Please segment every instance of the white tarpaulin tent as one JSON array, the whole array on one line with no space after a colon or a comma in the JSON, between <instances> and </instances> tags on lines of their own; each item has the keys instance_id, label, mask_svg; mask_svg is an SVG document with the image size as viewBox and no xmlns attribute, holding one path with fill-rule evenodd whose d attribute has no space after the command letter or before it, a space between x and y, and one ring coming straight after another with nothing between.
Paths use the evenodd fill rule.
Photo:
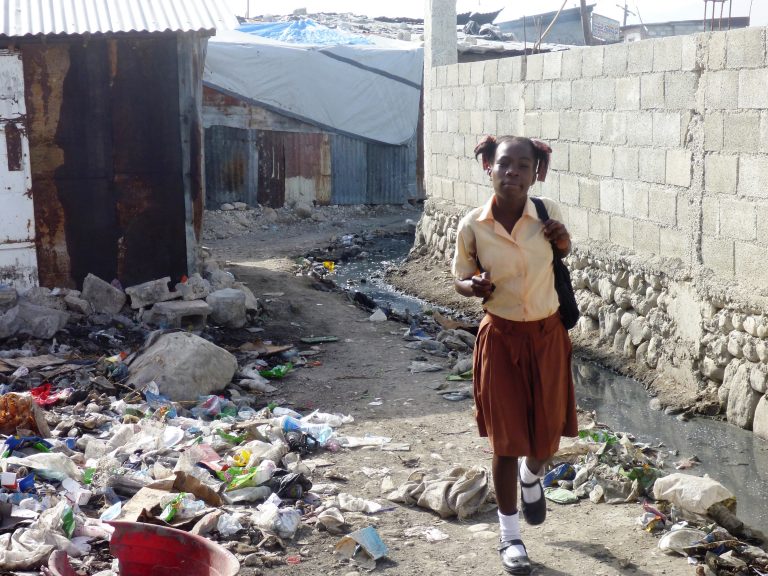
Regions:
<instances>
[{"instance_id":1,"label":"white tarpaulin tent","mask_svg":"<svg viewBox=\"0 0 768 576\"><path fill-rule=\"evenodd\" d=\"M413 137L418 125L423 69L423 50L420 45L392 40L377 39L373 45L316 46L279 42L236 31L220 31L209 42L205 68L204 83L218 90L274 111L336 132L377 142L395 145L403 144Z\"/></svg>"}]
</instances>

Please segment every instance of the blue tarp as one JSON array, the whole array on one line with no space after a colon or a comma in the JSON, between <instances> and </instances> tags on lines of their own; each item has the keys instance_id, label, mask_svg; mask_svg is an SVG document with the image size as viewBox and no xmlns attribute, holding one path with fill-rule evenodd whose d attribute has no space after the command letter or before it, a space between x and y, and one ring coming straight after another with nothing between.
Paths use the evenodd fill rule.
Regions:
<instances>
[{"instance_id":1,"label":"blue tarp","mask_svg":"<svg viewBox=\"0 0 768 576\"><path fill-rule=\"evenodd\" d=\"M242 32L274 40L291 43L318 45L368 45L373 44L369 39L340 30L329 28L309 19L284 22L273 22L249 24L241 26L237 29Z\"/></svg>"}]
</instances>

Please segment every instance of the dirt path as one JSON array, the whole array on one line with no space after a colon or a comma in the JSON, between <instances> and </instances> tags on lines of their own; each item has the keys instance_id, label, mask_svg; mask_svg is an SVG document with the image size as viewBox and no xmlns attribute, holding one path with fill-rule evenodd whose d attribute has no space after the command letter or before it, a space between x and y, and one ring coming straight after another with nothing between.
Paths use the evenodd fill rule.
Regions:
<instances>
[{"instance_id":1,"label":"dirt path","mask_svg":"<svg viewBox=\"0 0 768 576\"><path fill-rule=\"evenodd\" d=\"M319 291L310 279L293 273L293 261L309 249L326 244L331 236L381 228L395 230L419 215L399 210L360 214L340 224L278 225L208 242L217 258L231 262L231 270L265 301L264 338L280 343L298 343L302 336L338 335L340 342L321 345L320 366L299 368L280 384L275 396L290 401L299 412L315 408L354 415L355 422L341 429L349 435L382 435L410 445L410 452L392 452L366 448L317 455L333 465L316 469L312 480L325 483L328 474L347 477L347 482L337 482L343 492L370 499L381 498L381 480L373 472L388 469L397 487L415 470L404 465L403 459L418 458L418 467L443 471L454 466L490 465L490 455L485 441L477 437L470 400L449 403L429 387L444 380L447 373L409 374L409 364L423 354L405 347L404 326L393 322L368 323L368 314L350 304L342 294ZM635 525L642 508L637 505L596 505L586 500L574 506L549 505L548 521L541 527L523 527L523 535L538 575L688 575L694 572L683 559L666 556L658 550L656 539ZM466 521L444 520L424 509L394 505L392 509L369 517L350 515L355 528L375 525L390 551L387 559L380 561L376 571L396 575L474 574L479 576L503 574L495 548L498 531L495 509ZM278 565L273 568L244 568L242 573L333 575L358 574L354 567L340 563L330 550L339 537L302 526L287 553L302 555L299 566ZM438 527L449 539L433 543L419 537L405 537L404 531L415 526ZM475 531L478 524L487 524L487 530Z\"/></svg>"}]
</instances>

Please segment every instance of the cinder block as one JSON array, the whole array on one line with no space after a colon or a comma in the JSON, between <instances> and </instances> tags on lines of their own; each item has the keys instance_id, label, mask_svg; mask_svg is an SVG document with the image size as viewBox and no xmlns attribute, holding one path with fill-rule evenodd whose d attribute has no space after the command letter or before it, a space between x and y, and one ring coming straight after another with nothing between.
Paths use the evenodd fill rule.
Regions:
<instances>
[{"instance_id":1,"label":"cinder block","mask_svg":"<svg viewBox=\"0 0 768 576\"><path fill-rule=\"evenodd\" d=\"M641 182L624 182L624 212L627 216L635 218L644 219L648 218L649 210L649 185Z\"/></svg>"},{"instance_id":2,"label":"cinder block","mask_svg":"<svg viewBox=\"0 0 768 576\"><path fill-rule=\"evenodd\" d=\"M573 172L583 174L589 174L591 171L591 148L589 145L581 144L569 144L569 156L570 170Z\"/></svg>"},{"instance_id":3,"label":"cinder block","mask_svg":"<svg viewBox=\"0 0 768 576\"><path fill-rule=\"evenodd\" d=\"M589 211L573 206L563 206L563 214L564 222L569 232L573 237L575 239L587 239L589 236Z\"/></svg>"},{"instance_id":4,"label":"cinder block","mask_svg":"<svg viewBox=\"0 0 768 576\"><path fill-rule=\"evenodd\" d=\"M669 258L678 258L687 263L690 259L688 252L688 238L686 234L680 230L661 228L660 233L660 255Z\"/></svg>"},{"instance_id":5,"label":"cinder block","mask_svg":"<svg viewBox=\"0 0 768 576\"><path fill-rule=\"evenodd\" d=\"M496 111L500 111L505 109L505 91L504 86L498 85L494 85L489 88L490 93L489 102L489 106L491 110Z\"/></svg>"},{"instance_id":6,"label":"cinder block","mask_svg":"<svg viewBox=\"0 0 768 576\"><path fill-rule=\"evenodd\" d=\"M592 81L584 79L573 80L571 87L572 95L572 108L579 110L590 110L592 107L592 99L593 95L592 90Z\"/></svg>"},{"instance_id":7,"label":"cinder block","mask_svg":"<svg viewBox=\"0 0 768 576\"><path fill-rule=\"evenodd\" d=\"M522 62L522 58L511 58L510 57L499 59L497 72L498 82L503 84L509 82L520 80L520 73Z\"/></svg>"},{"instance_id":8,"label":"cinder block","mask_svg":"<svg viewBox=\"0 0 768 576\"><path fill-rule=\"evenodd\" d=\"M600 176L613 176L613 148L609 146L593 146L591 153L591 173Z\"/></svg>"},{"instance_id":9,"label":"cinder block","mask_svg":"<svg viewBox=\"0 0 768 576\"><path fill-rule=\"evenodd\" d=\"M757 219L757 234L758 242L765 243L768 241L768 205L760 203L756 205Z\"/></svg>"},{"instance_id":10,"label":"cinder block","mask_svg":"<svg viewBox=\"0 0 768 576\"><path fill-rule=\"evenodd\" d=\"M719 235L719 199L716 197L704 197L702 200L702 234L708 236L715 237Z\"/></svg>"},{"instance_id":11,"label":"cinder block","mask_svg":"<svg viewBox=\"0 0 768 576\"><path fill-rule=\"evenodd\" d=\"M705 107L709 109L726 110L738 108L738 99L739 73L735 70L724 70L709 72L703 76L706 83L705 98Z\"/></svg>"},{"instance_id":12,"label":"cinder block","mask_svg":"<svg viewBox=\"0 0 768 576\"><path fill-rule=\"evenodd\" d=\"M578 178L576 175L564 173L560 175L559 182L559 199L561 203L579 206L579 191Z\"/></svg>"},{"instance_id":13,"label":"cinder block","mask_svg":"<svg viewBox=\"0 0 768 576\"><path fill-rule=\"evenodd\" d=\"M433 129L439 132L447 132L447 112L441 110L433 111Z\"/></svg>"},{"instance_id":14,"label":"cinder block","mask_svg":"<svg viewBox=\"0 0 768 576\"><path fill-rule=\"evenodd\" d=\"M739 108L768 108L768 75L764 69L747 69L739 71L739 89L738 102Z\"/></svg>"},{"instance_id":15,"label":"cinder block","mask_svg":"<svg viewBox=\"0 0 768 576\"><path fill-rule=\"evenodd\" d=\"M445 164L446 169L443 175L448 178L455 180L459 180L459 160L454 156L447 156Z\"/></svg>"},{"instance_id":16,"label":"cinder block","mask_svg":"<svg viewBox=\"0 0 768 576\"><path fill-rule=\"evenodd\" d=\"M724 117L722 113L712 113L704 114L704 147L705 151L721 151L723 148L724 126Z\"/></svg>"},{"instance_id":17,"label":"cinder block","mask_svg":"<svg viewBox=\"0 0 768 576\"><path fill-rule=\"evenodd\" d=\"M677 190L653 186L649 191L649 219L656 222L674 227L677 223L677 201L678 195Z\"/></svg>"},{"instance_id":18,"label":"cinder block","mask_svg":"<svg viewBox=\"0 0 768 576\"><path fill-rule=\"evenodd\" d=\"M635 110L639 109L641 92L640 87L640 77L631 77L627 78L618 78L616 82L616 106L617 110Z\"/></svg>"},{"instance_id":19,"label":"cinder block","mask_svg":"<svg viewBox=\"0 0 768 576\"><path fill-rule=\"evenodd\" d=\"M690 196L693 196L686 190L678 191L677 196L677 207L675 227L679 229L686 229L691 221L691 217L690 217L692 210ZM697 220L699 215L697 210L696 215Z\"/></svg>"},{"instance_id":20,"label":"cinder block","mask_svg":"<svg viewBox=\"0 0 768 576\"><path fill-rule=\"evenodd\" d=\"M459 86L460 66L459 64L455 64L446 67L446 86L451 87L455 87Z\"/></svg>"},{"instance_id":21,"label":"cinder block","mask_svg":"<svg viewBox=\"0 0 768 576\"><path fill-rule=\"evenodd\" d=\"M632 249L634 246L634 221L630 218L614 215L610 217L610 241L616 245Z\"/></svg>"},{"instance_id":22,"label":"cinder block","mask_svg":"<svg viewBox=\"0 0 768 576\"><path fill-rule=\"evenodd\" d=\"M695 35L681 36L681 69L684 71L690 71L699 70L701 68L697 54L698 48L698 41Z\"/></svg>"},{"instance_id":23,"label":"cinder block","mask_svg":"<svg viewBox=\"0 0 768 576\"><path fill-rule=\"evenodd\" d=\"M655 40L645 40L628 44L628 66L627 71L631 74L651 72L653 70L654 46Z\"/></svg>"},{"instance_id":24,"label":"cinder block","mask_svg":"<svg viewBox=\"0 0 768 576\"><path fill-rule=\"evenodd\" d=\"M599 112L581 112L579 120L579 130L580 140L584 142L592 142L596 143L601 141L602 119L602 114Z\"/></svg>"},{"instance_id":25,"label":"cinder block","mask_svg":"<svg viewBox=\"0 0 768 576\"><path fill-rule=\"evenodd\" d=\"M761 112L760 117L760 139L759 152L768 152L768 112Z\"/></svg>"},{"instance_id":26,"label":"cinder block","mask_svg":"<svg viewBox=\"0 0 768 576\"><path fill-rule=\"evenodd\" d=\"M582 63L582 77L597 77L603 75L604 55L604 48L601 46L591 46L583 50Z\"/></svg>"},{"instance_id":27,"label":"cinder block","mask_svg":"<svg viewBox=\"0 0 768 576\"><path fill-rule=\"evenodd\" d=\"M579 193L580 205L584 208L599 209L600 205L600 181L593 178L583 177L579 177Z\"/></svg>"},{"instance_id":28,"label":"cinder block","mask_svg":"<svg viewBox=\"0 0 768 576\"><path fill-rule=\"evenodd\" d=\"M580 139L579 134L579 112L571 111L562 111L560 114L560 138L563 139L576 141Z\"/></svg>"},{"instance_id":29,"label":"cinder block","mask_svg":"<svg viewBox=\"0 0 768 576\"><path fill-rule=\"evenodd\" d=\"M738 278L746 280L747 283L760 288L764 288L768 282L768 266L765 265L765 248L752 243L740 242L735 242L735 273Z\"/></svg>"},{"instance_id":30,"label":"cinder block","mask_svg":"<svg viewBox=\"0 0 768 576\"><path fill-rule=\"evenodd\" d=\"M755 111L749 111L741 114L727 114L724 118L724 135L723 150L731 152L755 152L759 149L760 143L760 114Z\"/></svg>"},{"instance_id":31,"label":"cinder block","mask_svg":"<svg viewBox=\"0 0 768 576\"><path fill-rule=\"evenodd\" d=\"M472 69L472 63L463 63L458 65L458 86L465 86L472 85L471 75Z\"/></svg>"},{"instance_id":32,"label":"cinder block","mask_svg":"<svg viewBox=\"0 0 768 576\"><path fill-rule=\"evenodd\" d=\"M541 138L541 115L538 113L526 113L524 117L524 123L522 133L526 136L532 138Z\"/></svg>"},{"instance_id":33,"label":"cinder block","mask_svg":"<svg viewBox=\"0 0 768 576\"><path fill-rule=\"evenodd\" d=\"M621 146L614 149L614 177L630 181L638 179L639 171L639 151L635 148L628 148Z\"/></svg>"},{"instance_id":34,"label":"cinder block","mask_svg":"<svg viewBox=\"0 0 768 576\"><path fill-rule=\"evenodd\" d=\"M522 98L521 102L524 102L524 110L531 110L535 108L535 82L527 82L522 87Z\"/></svg>"},{"instance_id":35,"label":"cinder block","mask_svg":"<svg viewBox=\"0 0 768 576\"><path fill-rule=\"evenodd\" d=\"M616 214L624 214L623 183L618 180L602 180L600 183L600 210Z\"/></svg>"},{"instance_id":36,"label":"cinder block","mask_svg":"<svg viewBox=\"0 0 768 576\"><path fill-rule=\"evenodd\" d=\"M691 182L692 160L692 154L690 151L678 149L679 150L668 150L666 161L666 183L677 186L689 187Z\"/></svg>"},{"instance_id":37,"label":"cinder block","mask_svg":"<svg viewBox=\"0 0 768 576\"><path fill-rule=\"evenodd\" d=\"M571 79L576 78L581 78L582 74L582 55L585 49L580 47L575 47L563 52L561 73L562 77Z\"/></svg>"},{"instance_id":38,"label":"cinder block","mask_svg":"<svg viewBox=\"0 0 768 576\"><path fill-rule=\"evenodd\" d=\"M505 99L505 107L509 110L518 110L521 106L522 89L520 83L512 83L504 85Z\"/></svg>"},{"instance_id":39,"label":"cinder block","mask_svg":"<svg viewBox=\"0 0 768 576\"><path fill-rule=\"evenodd\" d=\"M614 78L596 78L593 80L592 95L592 108L596 110L614 110L616 107L616 82Z\"/></svg>"},{"instance_id":40,"label":"cinder block","mask_svg":"<svg viewBox=\"0 0 768 576\"><path fill-rule=\"evenodd\" d=\"M737 188L738 195L747 197L762 198L768 198L768 157L762 156L742 154L739 160L739 178Z\"/></svg>"},{"instance_id":41,"label":"cinder block","mask_svg":"<svg viewBox=\"0 0 768 576\"><path fill-rule=\"evenodd\" d=\"M458 116L459 128L459 132L466 134L471 133L471 115L470 111L467 110L459 112Z\"/></svg>"},{"instance_id":42,"label":"cinder block","mask_svg":"<svg viewBox=\"0 0 768 576\"><path fill-rule=\"evenodd\" d=\"M751 202L729 198L722 198L720 201L720 235L723 237L741 240L754 241L757 237L756 206Z\"/></svg>"},{"instance_id":43,"label":"cinder block","mask_svg":"<svg viewBox=\"0 0 768 576\"><path fill-rule=\"evenodd\" d=\"M655 146L662 147L677 147L681 145L683 139L682 134L681 117L679 113L653 112L653 142Z\"/></svg>"},{"instance_id":44,"label":"cinder block","mask_svg":"<svg viewBox=\"0 0 768 576\"><path fill-rule=\"evenodd\" d=\"M455 181L453 185L454 195L454 200L457 204L469 206L473 203L468 200L466 193L466 186L465 182L459 181Z\"/></svg>"},{"instance_id":45,"label":"cinder block","mask_svg":"<svg viewBox=\"0 0 768 576\"><path fill-rule=\"evenodd\" d=\"M565 142L557 140L549 143L552 149L551 160L550 159L552 169L558 171L569 171L569 145Z\"/></svg>"},{"instance_id":46,"label":"cinder block","mask_svg":"<svg viewBox=\"0 0 768 576\"><path fill-rule=\"evenodd\" d=\"M634 250L656 255L660 253L660 229L658 225L647 221L635 221L634 226Z\"/></svg>"},{"instance_id":47,"label":"cinder block","mask_svg":"<svg viewBox=\"0 0 768 576\"><path fill-rule=\"evenodd\" d=\"M653 72L672 71L678 71L682 69L682 37L678 36L653 39L653 49L654 53Z\"/></svg>"},{"instance_id":48,"label":"cinder block","mask_svg":"<svg viewBox=\"0 0 768 576\"><path fill-rule=\"evenodd\" d=\"M471 129L471 133L476 134L484 134L484 127L483 123L484 115L481 111L472 110L470 113Z\"/></svg>"},{"instance_id":49,"label":"cinder block","mask_svg":"<svg viewBox=\"0 0 768 576\"><path fill-rule=\"evenodd\" d=\"M726 32L726 51L727 57L726 64L728 68L736 69L747 68L756 68L765 66L766 60L764 29L759 27L749 28L737 29Z\"/></svg>"},{"instance_id":50,"label":"cinder block","mask_svg":"<svg viewBox=\"0 0 768 576\"><path fill-rule=\"evenodd\" d=\"M554 172L547 175L546 181L536 185L536 189L533 193L536 195L542 196L556 200L560 200L560 185L561 175L558 173Z\"/></svg>"},{"instance_id":51,"label":"cinder block","mask_svg":"<svg viewBox=\"0 0 768 576\"><path fill-rule=\"evenodd\" d=\"M517 122L517 113L504 111L497 114L497 131L498 135L513 135L519 133Z\"/></svg>"},{"instance_id":52,"label":"cinder block","mask_svg":"<svg viewBox=\"0 0 768 576\"><path fill-rule=\"evenodd\" d=\"M650 112L636 112L627 114L627 125L633 128L627 132L627 144L633 146L648 146L653 144L653 114Z\"/></svg>"},{"instance_id":53,"label":"cinder block","mask_svg":"<svg viewBox=\"0 0 768 576\"><path fill-rule=\"evenodd\" d=\"M483 80L484 84L489 85L494 84L498 82L498 59L493 59L485 61L484 75Z\"/></svg>"},{"instance_id":54,"label":"cinder block","mask_svg":"<svg viewBox=\"0 0 768 576\"><path fill-rule=\"evenodd\" d=\"M552 83L548 81L535 82L535 108L542 110L548 110L552 108Z\"/></svg>"},{"instance_id":55,"label":"cinder block","mask_svg":"<svg viewBox=\"0 0 768 576\"><path fill-rule=\"evenodd\" d=\"M705 158L705 190L708 192L726 194L735 194L738 180L738 156L732 155L707 154Z\"/></svg>"},{"instance_id":56,"label":"cinder block","mask_svg":"<svg viewBox=\"0 0 768 576\"><path fill-rule=\"evenodd\" d=\"M484 132L487 134L498 134L497 121L497 113L489 111L483 113L484 118L483 120Z\"/></svg>"},{"instance_id":57,"label":"cinder block","mask_svg":"<svg viewBox=\"0 0 768 576\"><path fill-rule=\"evenodd\" d=\"M664 109L664 91L665 85L663 72L655 74L646 74L641 77L641 108L646 109Z\"/></svg>"},{"instance_id":58,"label":"cinder block","mask_svg":"<svg viewBox=\"0 0 768 576\"><path fill-rule=\"evenodd\" d=\"M567 80L560 80L552 83L552 107L556 110L566 109L571 107L571 81Z\"/></svg>"},{"instance_id":59,"label":"cinder block","mask_svg":"<svg viewBox=\"0 0 768 576\"><path fill-rule=\"evenodd\" d=\"M561 76L562 62L563 52L553 52L544 54L543 63L543 68L542 77L545 79L559 79Z\"/></svg>"},{"instance_id":60,"label":"cinder block","mask_svg":"<svg viewBox=\"0 0 768 576\"><path fill-rule=\"evenodd\" d=\"M733 276L734 272L734 240L718 239L704 236L701 242L701 252L703 265L709 268L716 274L720 276L729 277Z\"/></svg>"},{"instance_id":61,"label":"cinder block","mask_svg":"<svg viewBox=\"0 0 768 576\"><path fill-rule=\"evenodd\" d=\"M608 112L603 115L602 138L602 142L616 145L625 145L627 138L627 118L625 113Z\"/></svg>"},{"instance_id":62,"label":"cinder block","mask_svg":"<svg viewBox=\"0 0 768 576\"><path fill-rule=\"evenodd\" d=\"M610 241L610 215L598 212L589 212L589 239L600 241Z\"/></svg>"},{"instance_id":63,"label":"cinder block","mask_svg":"<svg viewBox=\"0 0 768 576\"><path fill-rule=\"evenodd\" d=\"M479 86L483 84L485 72L485 68L487 61L477 61L469 64L470 68L470 84L474 86Z\"/></svg>"},{"instance_id":64,"label":"cinder block","mask_svg":"<svg viewBox=\"0 0 768 576\"><path fill-rule=\"evenodd\" d=\"M706 68L709 70L720 70L726 67L726 32L714 32L702 35L706 42Z\"/></svg>"},{"instance_id":65,"label":"cinder block","mask_svg":"<svg viewBox=\"0 0 768 576\"><path fill-rule=\"evenodd\" d=\"M698 87L698 74L690 72L685 72L681 73L669 73L665 74L665 85L664 96L666 109L694 109L696 106L696 94Z\"/></svg>"},{"instance_id":66,"label":"cinder block","mask_svg":"<svg viewBox=\"0 0 768 576\"><path fill-rule=\"evenodd\" d=\"M447 131L450 133L455 135L459 133L459 128L458 130L459 123L459 119L457 111L451 111L447 117Z\"/></svg>"},{"instance_id":67,"label":"cinder block","mask_svg":"<svg viewBox=\"0 0 768 576\"><path fill-rule=\"evenodd\" d=\"M541 117L541 134L544 139L550 140L559 138L559 112L548 111L546 112L542 112Z\"/></svg>"},{"instance_id":68,"label":"cinder block","mask_svg":"<svg viewBox=\"0 0 768 576\"><path fill-rule=\"evenodd\" d=\"M604 47L604 74L611 77L618 77L623 76L627 73L628 51L628 45L623 43L609 45Z\"/></svg>"},{"instance_id":69,"label":"cinder block","mask_svg":"<svg viewBox=\"0 0 768 576\"><path fill-rule=\"evenodd\" d=\"M542 80L543 76L543 72L544 54L536 54L538 55L528 56L526 62L525 81L535 81Z\"/></svg>"},{"instance_id":70,"label":"cinder block","mask_svg":"<svg viewBox=\"0 0 768 576\"><path fill-rule=\"evenodd\" d=\"M447 85L447 66L441 66L436 68L435 67L433 74L436 80L436 87L443 87Z\"/></svg>"}]
</instances>

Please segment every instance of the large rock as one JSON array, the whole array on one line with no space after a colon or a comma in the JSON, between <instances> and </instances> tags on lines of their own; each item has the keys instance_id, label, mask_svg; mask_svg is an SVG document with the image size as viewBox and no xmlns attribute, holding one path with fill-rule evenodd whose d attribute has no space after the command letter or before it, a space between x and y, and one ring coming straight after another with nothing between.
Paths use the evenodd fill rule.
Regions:
<instances>
[{"instance_id":1,"label":"large rock","mask_svg":"<svg viewBox=\"0 0 768 576\"><path fill-rule=\"evenodd\" d=\"M161 393L175 401L194 400L201 395L207 395L224 388L232 379L237 368L237 361L232 354L210 342L193 334L181 332L160 335L156 332L150 335L148 348L130 365L128 385L141 386L153 381L157 384Z\"/></svg>"},{"instance_id":2,"label":"large rock","mask_svg":"<svg viewBox=\"0 0 768 576\"><path fill-rule=\"evenodd\" d=\"M15 336L19 331L21 327L21 322L19 315L20 307L17 305L4 312L0 311L0 340Z\"/></svg>"},{"instance_id":3,"label":"large rock","mask_svg":"<svg viewBox=\"0 0 768 576\"><path fill-rule=\"evenodd\" d=\"M175 291L181 295L184 301L189 301L201 299L205 299L211 292L211 284L198 273L194 273L188 278L186 282L176 284Z\"/></svg>"},{"instance_id":4,"label":"large rock","mask_svg":"<svg viewBox=\"0 0 768 576\"><path fill-rule=\"evenodd\" d=\"M124 292L92 274L88 274L85 279L83 285L82 298L90 302L96 312L101 313L114 315L119 313L125 304L127 298Z\"/></svg>"},{"instance_id":5,"label":"large rock","mask_svg":"<svg viewBox=\"0 0 768 576\"><path fill-rule=\"evenodd\" d=\"M232 288L235 282L234 276L230 273L219 269L211 270L208 276L212 291L216 291L228 288Z\"/></svg>"},{"instance_id":6,"label":"large rock","mask_svg":"<svg viewBox=\"0 0 768 576\"><path fill-rule=\"evenodd\" d=\"M18 307L18 315L17 319L20 325L19 333L28 335L34 338L43 339L51 339L60 330L64 328L69 320L69 314L63 311L45 307L39 306L22 301Z\"/></svg>"},{"instance_id":7,"label":"large rock","mask_svg":"<svg viewBox=\"0 0 768 576\"><path fill-rule=\"evenodd\" d=\"M130 298L132 308L137 310L141 308L145 308L157 303L175 299L180 295L171 293L169 289L170 277L165 277L160 279L147 282L126 288L125 292Z\"/></svg>"},{"instance_id":8,"label":"large rock","mask_svg":"<svg viewBox=\"0 0 768 576\"><path fill-rule=\"evenodd\" d=\"M249 287L241 282L235 282L232 288L240 291L244 293L246 297L245 305L248 312L258 312L261 308L259 301Z\"/></svg>"},{"instance_id":9,"label":"large rock","mask_svg":"<svg viewBox=\"0 0 768 576\"><path fill-rule=\"evenodd\" d=\"M724 383L728 385L729 389L727 408L727 418L729 422L745 429L751 429L756 408L761 396L752 387L750 381L751 363L734 361L726 369ZM731 368L736 364L736 369Z\"/></svg>"},{"instance_id":10,"label":"large rock","mask_svg":"<svg viewBox=\"0 0 768 576\"><path fill-rule=\"evenodd\" d=\"M753 430L754 434L761 438L768 440L768 397L764 396L760 398L756 409L753 422Z\"/></svg>"},{"instance_id":11,"label":"large rock","mask_svg":"<svg viewBox=\"0 0 768 576\"><path fill-rule=\"evenodd\" d=\"M60 297L54 296L48 288L35 286L37 287L32 287L22 294L21 299L31 304L42 307L65 311L67 308L65 303Z\"/></svg>"},{"instance_id":12,"label":"large rock","mask_svg":"<svg viewBox=\"0 0 768 576\"><path fill-rule=\"evenodd\" d=\"M244 326L247 320L246 313L246 295L243 291L232 288L228 288L213 292L205 299L211 309L211 320L216 324L230 328L240 328Z\"/></svg>"}]
</instances>

